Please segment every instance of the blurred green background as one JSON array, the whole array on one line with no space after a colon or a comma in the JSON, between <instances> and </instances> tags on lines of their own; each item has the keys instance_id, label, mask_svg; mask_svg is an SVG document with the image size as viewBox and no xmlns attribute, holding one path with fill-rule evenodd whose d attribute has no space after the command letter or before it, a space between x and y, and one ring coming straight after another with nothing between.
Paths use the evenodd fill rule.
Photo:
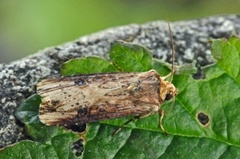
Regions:
<instances>
[{"instance_id":1,"label":"blurred green background","mask_svg":"<svg viewBox=\"0 0 240 159\"><path fill-rule=\"evenodd\" d=\"M192 19L197 18L220 14L236 14L240 13L240 0L174 0L170 1L162 0L107 0L104 1L96 0L79 1L75 0L43 0L39 1L27 0L21 1L7 0L9 1L1 0L0 3L0 63L8 63L26 56L44 48L60 44L65 42L74 40L81 36L99 31L111 27L130 24L131 23L137 23L141 24L149 21L160 20L167 20L171 21Z\"/></svg>"}]
</instances>

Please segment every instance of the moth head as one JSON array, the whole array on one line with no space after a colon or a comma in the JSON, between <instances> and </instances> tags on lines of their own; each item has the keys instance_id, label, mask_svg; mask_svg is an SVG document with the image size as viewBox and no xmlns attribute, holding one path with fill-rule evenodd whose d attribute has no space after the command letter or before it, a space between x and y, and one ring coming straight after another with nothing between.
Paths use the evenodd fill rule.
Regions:
<instances>
[{"instance_id":1,"label":"moth head","mask_svg":"<svg viewBox=\"0 0 240 159\"><path fill-rule=\"evenodd\" d=\"M178 91L174 85L170 82L168 81L164 81L162 78L160 85L161 85L160 90L160 97L162 102L166 101L167 100L174 99L178 92Z\"/></svg>"}]
</instances>

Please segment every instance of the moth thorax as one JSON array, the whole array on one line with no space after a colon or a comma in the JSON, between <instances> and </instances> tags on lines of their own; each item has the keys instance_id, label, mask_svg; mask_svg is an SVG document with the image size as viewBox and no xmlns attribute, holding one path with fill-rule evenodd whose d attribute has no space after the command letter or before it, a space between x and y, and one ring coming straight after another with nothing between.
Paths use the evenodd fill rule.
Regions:
<instances>
[{"instance_id":1,"label":"moth thorax","mask_svg":"<svg viewBox=\"0 0 240 159\"><path fill-rule=\"evenodd\" d=\"M178 91L174 85L170 82L162 80L161 81L160 86L161 84L160 91L160 97L162 102L166 101L164 100L169 100L173 98L177 95Z\"/></svg>"}]
</instances>

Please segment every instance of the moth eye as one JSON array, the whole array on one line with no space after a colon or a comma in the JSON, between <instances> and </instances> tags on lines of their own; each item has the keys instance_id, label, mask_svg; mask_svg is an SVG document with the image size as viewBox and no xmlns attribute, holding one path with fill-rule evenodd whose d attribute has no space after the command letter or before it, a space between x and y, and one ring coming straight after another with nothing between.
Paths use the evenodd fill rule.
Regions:
<instances>
[{"instance_id":1,"label":"moth eye","mask_svg":"<svg viewBox=\"0 0 240 159\"><path fill-rule=\"evenodd\" d=\"M169 100L172 99L173 95L172 97L172 94L168 93L165 98L165 100Z\"/></svg>"}]
</instances>

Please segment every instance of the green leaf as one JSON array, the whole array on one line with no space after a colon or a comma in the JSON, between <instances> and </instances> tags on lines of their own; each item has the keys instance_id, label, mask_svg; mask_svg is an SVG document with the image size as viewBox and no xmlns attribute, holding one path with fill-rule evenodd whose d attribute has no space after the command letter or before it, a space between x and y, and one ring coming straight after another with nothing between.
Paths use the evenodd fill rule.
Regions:
<instances>
[{"instance_id":1,"label":"green leaf","mask_svg":"<svg viewBox=\"0 0 240 159\"><path fill-rule=\"evenodd\" d=\"M223 39L216 40L212 40L212 52L213 56L217 61L218 66L228 74L240 84L240 43L240 39L237 37L232 37L229 40Z\"/></svg>"},{"instance_id":2,"label":"green leaf","mask_svg":"<svg viewBox=\"0 0 240 159\"><path fill-rule=\"evenodd\" d=\"M85 147L84 158L142 158L158 158L166 150L167 146L164 146L170 144L174 136L167 136L164 134L152 131L139 129L133 129L123 128L116 136L112 137L111 134L117 127L111 126L107 124L100 124L102 125L96 124L91 124L88 132L92 134L94 132L95 136L87 134L85 137L91 139L87 143Z\"/></svg>"},{"instance_id":3,"label":"green leaf","mask_svg":"<svg viewBox=\"0 0 240 159\"><path fill-rule=\"evenodd\" d=\"M160 73L161 73L160 76L164 76L168 75L171 71L171 65L158 59L153 59L153 69Z\"/></svg>"},{"instance_id":4,"label":"green leaf","mask_svg":"<svg viewBox=\"0 0 240 159\"><path fill-rule=\"evenodd\" d=\"M196 65L197 61L195 59L192 63L183 65L177 68L175 72L176 75L185 75L183 74L190 75L196 73L197 71Z\"/></svg>"},{"instance_id":5,"label":"green leaf","mask_svg":"<svg viewBox=\"0 0 240 159\"><path fill-rule=\"evenodd\" d=\"M112 158L116 159L121 158L142 158L146 159L159 158L185 158L189 159L194 158L204 158L204 156L207 158L219 158L222 154L227 155L232 155L233 158L237 158L236 155L239 151L238 148L233 146L229 147L228 144L211 139L202 137L192 136L171 135L167 135L160 133L156 131L152 131L143 129L131 129L125 128L113 137L108 133L114 131L115 127L109 125L101 124L96 132L95 137L88 141L85 147L84 158L93 158L94 156L97 158ZM232 149L233 154L227 153L228 149ZM90 127L89 132L92 131ZM94 124L94 130L96 127Z\"/></svg>"},{"instance_id":6,"label":"green leaf","mask_svg":"<svg viewBox=\"0 0 240 159\"><path fill-rule=\"evenodd\" d=\"M114 43L113 43L111 48L110 51L110 58L114 64L115 64L125 72L136 72L147 71L153 68L152 55L151 51L146 48L143 47L143 46L135 44L123 42L122 41L118 41Z\"/></svg>"},{"instance_id":7,"label":"green leaf","mask_svg":"<svg viewBox=\"0 0 240 159\"><path fill-rule=\"evenodd\" d=\"M181 65L183 66L174 66L175 70L174 74L177 75L191 75L197 72L196 61L195 59L192 63ZM153 69L156 70L156 71L161 73L161 77L162 76L168 75L172 68L172 64L167 63L162 61L158 59L153 59Z\"/></svg>"},{"instance_id":8,"label":"green leaf","mask_svg":"<svg viewBox=\"0 0 240 159\"><path fill-rule=\"evenodd\" d=\"M82 158L80 157L76 157L73 152L71 148L71 144L78 139L78 135L70 133L67 133L55 136L51 139L51 143L47 144L45 144L37 142L29 141L30 140L21 141L15 144L8 147L6 147L1 150L0 157L2 159L37 159L44 158L69 159Z\"/></svg>"},{"instance_id":9,"label":"green leaf","mask_svg":"<svg viewBox=\"0 0 240 159\"><path fill-rule=\"evenodd\" d=\"M112 63L106 60L99 57L86 57L84 58L74 59L70 60L62 65L62 75L65 76L75 75L82 74L96 73L107 72L118 72L117 70Z\"/></svg>"},{"instance_id":10,"label":"green leaf","mask_svg":"<svg viewBox=\"0 0 240 159\"><path fill-rule=\"evenodd\" d=\"M39 107L38 106L41 102L41 97L39 95L35 94L33 95L23 102L16 111L15 116L16 114L16 116L21 122L25 124L29 124L34 122L39 121L38 116L38 111Z\"/></svg>"},{"instance_id":11,"label":"green leaf","mask_svg":"<svg viewBox=\"0 0 240 159\"><path fill-rule=\"evenodd\" d=\"M5 148L1 151L0 156L1 159L17 159L15 158L22 159L28 159L45 158L57 158L57 155L58 154L54 153L54 148L48 145L43 145L39 143L31 141L26 140L18 143Z\"/></svg>"},{"instance_id":12,"label":"green leaf","mask_svg":"<svg viewBox=\"0 0 240 159\"><path fill-rule=\"evenodd\" d=\"M52 138L60 134L60 135L67 132L67 131L60 127L56 126L47 126L42 123L39 121L34 123L28 124L27 123L26 128L28 135L30 135L33 140L36 141L43 143L47 143L51 142Z\"/></svg>"}]
</instances>

